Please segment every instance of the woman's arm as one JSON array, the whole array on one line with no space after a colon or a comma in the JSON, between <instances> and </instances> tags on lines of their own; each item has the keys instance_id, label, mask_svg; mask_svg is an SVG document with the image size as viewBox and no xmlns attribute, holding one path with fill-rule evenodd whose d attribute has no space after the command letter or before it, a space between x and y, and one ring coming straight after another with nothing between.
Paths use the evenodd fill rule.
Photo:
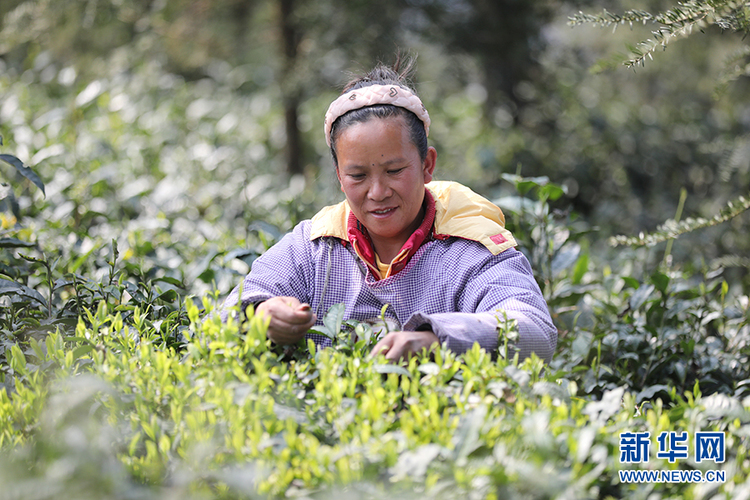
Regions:
<instances>
[{"instance_id":1,"label":"woman's arm","mask_svg":"<svg viewBox=\"0 0 750 500\"><path fill-rule=\"evenodd\" d=\"M548 363L551 359L557 343L557 328L553 325L546 303L534 278L528 261L522 253L514 249L509 249L496 256L490 256L459 292L457 312L427 314L418 312L412 315L404 325L404 330L415 330L429 327L439 340L454 352L461 353L471 348L476 341L488 352L493 352L505 343L505 339L499 339L501 322L507 319L517 321L518 337L509 344L519 351L520 360L527 357L533 352Z\"/></svg>"},{"instance_id":2,"label":"woman's arm","mask_svg":"<svg viewBox=\"0 0 750 500\"><path fill-rule=\"evenodd\" d=\"M309 316L314 316L310 310L298 311L293 314L288 305L290 301L300 306L305 305L309 307L311 292L312 259L310 253L310 246L303 222L253 262L251 272L245 276L242 283L235 288L226 299L221 312L224 321L232 308L241 302L243 309L252 304L267 304L262 307L258 306L258 312L264 311L271 316L279 318L279 322L272 321L271 326L287 323L296 325L307 324L310 320Z\"/></svg>"}]
</instances>

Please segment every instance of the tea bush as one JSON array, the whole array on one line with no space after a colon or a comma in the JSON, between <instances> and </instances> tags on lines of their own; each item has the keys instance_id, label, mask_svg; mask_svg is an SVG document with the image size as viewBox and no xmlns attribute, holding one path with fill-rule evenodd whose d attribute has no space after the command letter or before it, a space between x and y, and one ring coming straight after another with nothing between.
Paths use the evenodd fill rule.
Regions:
<instances>
[{"instance_id":1,"label":"tea bush","mask_svg":"<svg viewBox=\"0 0 750 500\"><path fill-rule=\"evenodd\" d=\"M655 485L625 485L618 478L619 432L648 431L654 436L665 430L713 430L726 432L726 461L712 466L726 471L726 481L717 490L733 497L748 494L747 401L719 393L704 397L698 388L681 394L668 388L672 403L664 406L661 399L639 413L638 395L622 387L604 391L600 400L585 393L584 385L533 358L522 363L499 356L497 360L477 347L460 357L441 349L430 356L415 357L403 366L386 364L383 357L370 358L363 341L349 349L316 350L313 344L297 346L294 353L275 349L265 337L265 322L250 311L246 322L222 324L215 314L212 299L203 300L205 316L191 299L185 299L186 341L181 347L169 346L136 307L129 322L102 300L97 310L78 322L73 337L51 332L42 343L31 338L27 354L15 345L6 355L15 390L0 392L0 442L5 450L2 470L5 497L12 498L31 490L38 496L74 491L84 496L153 497L180 495L224 498L278 496L378 498L387 495L433 498L599 498L610 497L647 498ZM699 498L706 495L706 484L668 484L655 487L666 498ZM705 463L672 464L659 458L649 468L710 470Z\"/></svg>"}]
</instances>

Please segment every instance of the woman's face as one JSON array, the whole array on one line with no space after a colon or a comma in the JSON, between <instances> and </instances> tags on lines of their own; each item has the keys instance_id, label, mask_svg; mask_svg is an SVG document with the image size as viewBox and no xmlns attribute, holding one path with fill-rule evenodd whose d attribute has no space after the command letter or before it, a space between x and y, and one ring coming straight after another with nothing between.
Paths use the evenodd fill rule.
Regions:
<instances>
[{"instance_id":1,"label":"woman's face","mask_svg":"<svg viewBox=\"0 0 750 500\"><path fill-rule=\"evenodd\" d=\"M381 258L393 251L397 252L422 221L421 212L425 189L424 185L431 181L436 162L436 150L429 147L424 163L421 159L417 147L411 142L408 128L402 117L391 117L386 119L374 118L348 127L341 132L336 142L338 162L337 175L350 207L355 216L366 227Z\"/></svg>"}]
</instances>

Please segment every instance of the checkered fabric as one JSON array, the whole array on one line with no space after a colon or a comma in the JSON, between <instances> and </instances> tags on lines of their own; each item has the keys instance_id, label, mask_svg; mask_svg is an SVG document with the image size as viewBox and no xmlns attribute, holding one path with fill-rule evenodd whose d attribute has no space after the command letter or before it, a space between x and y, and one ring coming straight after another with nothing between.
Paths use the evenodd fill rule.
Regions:
<instances>
[{"instance_id":1,"label":"checkered fabric","mask_svg":"<svg viewBox=\"0 0 750 500\"><path fill-rule=\"evenodd\" d=\"M303 221L254 262L242 285L242 307L278 296L292 296L312 306L321 325L324 314L332 305L345 303L345 320L367 321L379 317L384 304L391 304L385 314L403 330L413 330L428 325L443 344L456 353L463 353L477 342L490 353L498 348L498 318L503 318L503 311L519 324L519 336L514 345L522 360L533 352L547 361L551 360L557 341L557 330L552 323L548 309L525 256L512 248L494 256L480 243L455 237L425 242L400 273L377 281L351 248L334 237L323 237L310 241L311 221ZM227 309L238 303L239 286L227 297L222 315L226 319ZM330 346L330 340L320 335L308 334L321 347Z\"/></svg>"}]
</instances>

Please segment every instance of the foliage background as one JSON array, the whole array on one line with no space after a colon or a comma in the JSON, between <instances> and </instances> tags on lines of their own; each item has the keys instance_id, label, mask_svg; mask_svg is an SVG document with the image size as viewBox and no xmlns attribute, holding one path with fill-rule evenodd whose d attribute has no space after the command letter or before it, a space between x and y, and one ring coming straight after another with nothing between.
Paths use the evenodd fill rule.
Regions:
<instances>
[{"instance_id":1,"label":"foliage background","mask_svg":"<svg viewBox=\"0 0 750 500\"><path fill-rule=\"evenodd\" d=\"M108 379L105 352L137 358L135 345L113 347L101 332L126 331L176 360L200 330L190 319L184 297L227 293L249 269L253 259L299 221L341 198L322 135L321 117L349 73L367 69L380 59L390 63L397 48L418 55L417 87L433 119L430 141L439 151L438 178L459 180L500 204L532 264L560 331L559 351L544 380L594 404L624 387L636 405L672 405L668 423L643 415L652 429L704 423L696 390L727 397L716 427L738 433L730 465L734 480L720 492L730 496L747 475L748 315L748 214L652 247L610 247L609 236L650 232L668 218L711 217L750 186L748 83L742 74L726 85L723 76L741 66L742 35L709 23L635 71L618 68L627 44L650 37L651 26L622 26L617 30L568 26L568 18L581 10L664 9L674 4L660 1L631 2L390 0L381 2L272 0L207 2L203 0L2 0L0 14L0 149L32 167L44 183L44 192L10 166L0 162L3 186L0 242L0 363L4 400L2 446L15 451L12 461L33 482L44 474L56 488L54 463L78 463L87 482L87 453L112 466L111 484L129 491L183 494L195 484L180 474L187 451L178 444L160 454L157 433L124 451L91 438L59 442L60 436L100 432L102 420L75 424L79 410L108 420L105 435L118 442L133 439L150 420L137 411L164 411L153 399L136 408L98 410L111 394L128 402L131 384L149 384L148 379ZM515 435L500 443L491 432L479 447L479 459L489 461L490 492L522 483L515 475L504 476L497 464L525 467L530 477L547 463L573 469L559 481L571 485L594 466L573 465L575 450L528 442L531 463L497 459ZM604 436L596 411L575 432L591 427L610 455L604 472L574 491L593 497L624 496L626 491L613 486L615 442ZM521 440L530 439L538 425L570 400L519 391ZM45 416L59 384L79 387L84 407L70 407L72 422ZM432 472L461 484L465 462L453 466L445 449ZM172 432L181 419L165 416L167 435L198 447L200 435ZM518 387L515 377L484 360L487 377ZM705 497L704 489L660 489L663 495ZM230 479L199 476L213 496ZM606 413L632 424L632 406ZM387 461L373 460L372 477L382 481ZM217 451L213 464L220 469L233 461ZM415 451L419 440L391 450L396 454ZM240 468L252 458L240 449L234 459ZM347 482L339 471L318 484ZM139 463L158 464L157 473L146 475ZM202 400L190 408L204 413L212 403ZM90 369L98 378L67 379ZM298 475L287 486L311 485ZM269 365L289 363L282 352ZM235 490L255 495L255 484ZM528 493L543 498L556 488ZM495 424L508 417L490 413Z\"/></svg>"}]
</instances>

